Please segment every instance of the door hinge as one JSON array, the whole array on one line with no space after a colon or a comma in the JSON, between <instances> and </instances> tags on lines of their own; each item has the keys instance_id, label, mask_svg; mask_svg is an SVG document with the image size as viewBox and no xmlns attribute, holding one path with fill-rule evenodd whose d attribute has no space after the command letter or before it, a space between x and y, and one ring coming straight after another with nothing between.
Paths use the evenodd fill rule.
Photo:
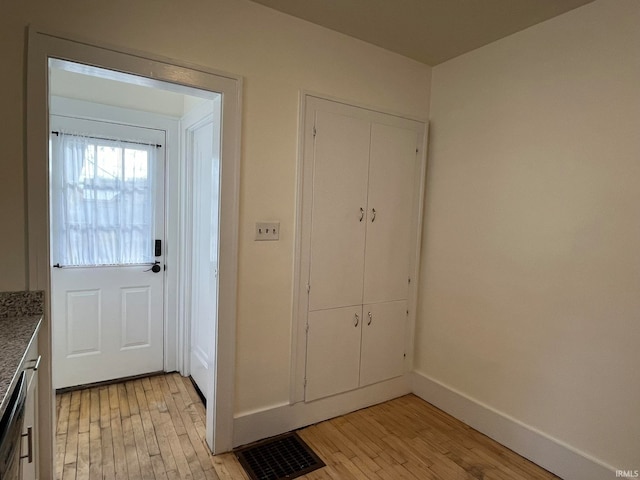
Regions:
<instances>
[{"instance_id":1,"label":"door hinge","mask_svg":"<svg viewBox=\"0 0 640 480\"><path fill-rule=\"evenodd\" d=\"M303 385L306 389L307 383L307 378L305 377L304 380Z\"/></svg>"},{"instance_id":2,"label":"door hinge","mask_svg":"<svg viewBox=\"0 0 640 480\"><path fill-rule=\"evenodd\" d=\"M312 129L313 137L315 138L317 134L317 130L315 124Z\"/></svg>"},{"instance_id":3,"label":"door hinge","mask_svg":"<svg viewBox=\"0 0 640 480\"><path fill-rule=\"evenodd\" d=\"M408 284L412 283L411 282L411 278L409 276L408 278Z\"/></svg>"},{"instance_id":4,"label":"door hinge","mask_svg":"<svg viewBox=\"0 0 640 480\"><path fill-rule=\"evenodd\" d=\"M416 154L420 153L419 152L419 150L417 147L416 149Z\"/></svg>"},{"instance_id":5,"label":"door hinge","mask_svg":"<svg viewBox=\"0 0 640 480\"><path fill-rule=\"evenodd\" d=\"M309 324L307 324L305 330L308 335L309 329Z\"/></svg>"},{"instance_id":6,"label":"door hinge","mask_svg":"<svg viewBox=\"0 0 640 480\"><path fill-rule=\"evenodd\" d=\"M409 313L409 310L406 310L406 314L408 317Z\"/></svg>"},{"instance_id":7,"label":"door hinge","mask_svg":"<svg viewBox=\"0 0 640 480\"><path fill-rule=\"evenodd\" d=\"M311 284L307 283L306 286L307 293L311 292L310 291L311 286L309 285Z\"/></svg>"}]
</instances>

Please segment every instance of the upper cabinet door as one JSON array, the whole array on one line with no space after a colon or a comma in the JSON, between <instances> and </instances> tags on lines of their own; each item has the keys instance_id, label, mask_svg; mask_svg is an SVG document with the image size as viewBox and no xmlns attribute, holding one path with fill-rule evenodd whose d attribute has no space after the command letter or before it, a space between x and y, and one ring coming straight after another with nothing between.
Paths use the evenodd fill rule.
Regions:
<instances>
[{"instance_id":1,"label":"upper cabinet door","mask_svg":"<svg viewBox=\"0 0 640 480\"><path fill-rule=\"evenodd\" d=\"M364 256L364 243L366 227L367 172L369 159L370 125L368 121L339 113L316 110L315 124L312 215L311 223L310 276L309 311L362 304Z\"/></svg>"},{"instance_id":2,"label":"upper cabinet door","mask_svg":"<svg viewBox=\"0 0 640 480\"><path fill-rule=\"evenodd\" d=\"M371 129L371 146L369 176L364 291L364 304L406 299L408 295L408 284L410 257L412 222L414 211L414 180L419 171L419 164L416 151L418 143L418 133L415 128L409 128L373 123Z\"/></svg>"}]
</instances>

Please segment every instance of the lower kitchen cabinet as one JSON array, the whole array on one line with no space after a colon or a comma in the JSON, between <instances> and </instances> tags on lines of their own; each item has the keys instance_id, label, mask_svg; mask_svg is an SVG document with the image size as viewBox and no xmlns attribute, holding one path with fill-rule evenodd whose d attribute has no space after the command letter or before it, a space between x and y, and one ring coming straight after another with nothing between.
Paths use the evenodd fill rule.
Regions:
<instances>
[{"instance_id":1,"label":"lower kitchen cabinet","mask_svg":"<svg viewBox=\"0 0 640 480\"><path fill-rule=\"evenodd\" d=\"M308 321L307 354L305 401L310 401L351 390L399 376L403 374L406 316L406 301L397 301L313 311L309 313Z\"/></svg>"},{"instance_id":2,"label":"lower kitchen cabinet","mask_svg":"<svg viewBox=\"0 0 640 480\"><path fill-rule=\"evenodd\" d=\"M27 354L24 368L27 373L28 385L27 395L25 407L25 415L23 425L23 435L21 449L22 475L22 480L34 480L38 478L38 437L39 433L38 422L38 405L37 401L38 393L38 369L40 362L40 358L37 347L38 343L37 334L33 339Z\"/></svg>"}]
</instances>

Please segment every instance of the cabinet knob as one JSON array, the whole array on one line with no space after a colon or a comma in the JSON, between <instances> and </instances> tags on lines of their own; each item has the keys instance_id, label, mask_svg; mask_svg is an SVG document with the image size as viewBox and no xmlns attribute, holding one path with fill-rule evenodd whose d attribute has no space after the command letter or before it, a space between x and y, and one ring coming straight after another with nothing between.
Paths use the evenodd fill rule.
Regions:
<instances>
[{"instance_id":1,"label":"cabinet knob","mask_svg":"<svg viewBox=\"0 0 640 480\"><path fill-rule=\"evenodd\" d=\"M360 216L359 221L362 222L364 217L365 212L363 208L361 206L360 208Z\"/></svg>"},{"instance_id":2,"label":"cabinet knob","mask_svg":"<svg viewBox=\"0 0 640 480\"><path fill-rule=\"evenodd\" d=\"M370 312L368 312L368 315L369 319L367 325L371 325L372 321L372 313Z\"/></svg>"},{"instance_id":3,"label":"cabinet knob","mask_svg":"<svg viewBox=\"0 0 640 480\"><path fill-rule=\"evenodd\" d=\"M372 215L371 222L373 223L375 220L376 216L376 212L375 208L372 208Z\"/></svg>"},{"instance_id":4,"label":"cabinet knob","mask_svg":"<svg viewBox=\"0 0 640 480\"><path fill-rule=\"evenodd\" d=\"M356 313L354 317L355 322L354 325L356 328L359 324L359 315Z\"/></svg>"}]
</instances>

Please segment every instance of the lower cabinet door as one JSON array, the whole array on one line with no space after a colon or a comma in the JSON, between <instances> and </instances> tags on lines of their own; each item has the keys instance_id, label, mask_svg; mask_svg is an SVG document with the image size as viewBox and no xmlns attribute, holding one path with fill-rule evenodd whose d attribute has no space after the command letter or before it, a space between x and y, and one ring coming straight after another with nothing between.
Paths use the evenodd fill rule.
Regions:
<instances>
[{"instance_id":1,"label":"lower cabinet door","mask_svg":"<svg viewBox=\"0 0 640 480\"><path fill-rule=\"evenodd\" d=\"M360 349L361 331L363 319L362 314L362 305L348 307L313 311L308 313L308 326L305 401L311 401L357 388L359 381Z\"/></svg>"},{"instance_id":2,"label":"lower cabinet door","mask_svg":"<svg viewBox=\"0 0 640 480\"><path fill-rule=\"evenodd\" d=\"M23 434L26 435L22 438L21 451L22 472L21 480L34 480L38 478L37 472L38 454L38 433L39 435L37 408L36 404L38 392L37 391L37 372L27 374L32 376L26 400L25 409L25 415L23 425Z\"/></svg>"},{"instance_id":3,"label":"lower cabinet door","mask_svg":"<svg viewBox=\"0 0 640 480\"><path fill-rule=\"evenodd\" d=\"M407 318L406 312L407 304L405 300L363 305L362 343L360 380L359 385L364 386L402 375L404 371L405 337Z\"/></svg>"}]
</instances>

